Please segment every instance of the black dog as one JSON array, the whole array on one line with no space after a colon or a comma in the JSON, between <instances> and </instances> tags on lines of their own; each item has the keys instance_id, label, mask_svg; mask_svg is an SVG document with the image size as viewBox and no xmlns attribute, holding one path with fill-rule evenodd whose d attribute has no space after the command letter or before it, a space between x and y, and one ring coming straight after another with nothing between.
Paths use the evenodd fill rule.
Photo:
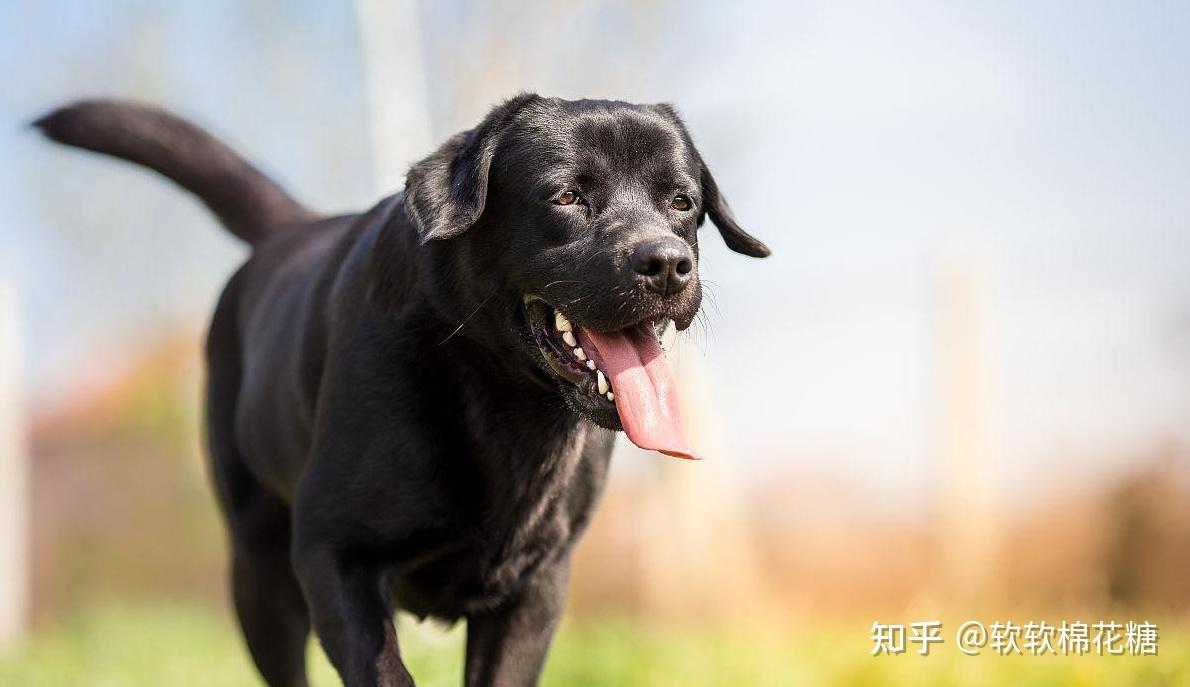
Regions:
<instances>
[{"instance_id":1,"label":"black dog","mask_svg":"<svg viewBox=\"0 0 1190 687\"><path fill-rule=\"evenodd\" d=\"M254 253L228 283L214 315L208 339L208 425L214 477L232 537L234 601L252 657L271 686L305 685L304 652L311 624L346 685L412 685L400 658L392 618L394 608L451 621L467 618L466 685L527 685L536 683L564 603L570 551L587 523L603 485L614 434L620 428L639 446L692 458L680 427L672 380L655 333L671 323L688 328L700 305L697 228L708 215L733 251L762 258L769 249L739 227L674 109L604 101L567 101L524 94L497 106L476 128L458 135L410 170L405 189L361 215L319 219L241 158L195 126L156 109L104 101L84 102L54 112L35 123L53 140L126 159L152 168L196 194Z\"/></svg>"}]
</instances>

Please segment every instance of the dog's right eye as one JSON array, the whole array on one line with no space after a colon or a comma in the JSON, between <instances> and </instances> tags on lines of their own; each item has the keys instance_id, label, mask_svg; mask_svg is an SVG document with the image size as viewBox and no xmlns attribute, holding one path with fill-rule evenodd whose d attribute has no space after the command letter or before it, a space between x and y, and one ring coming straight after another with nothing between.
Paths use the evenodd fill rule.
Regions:
<instances>
[{"instance_id":1,"label":"dog's right eye","mask_svg":"<svg viewBox=\"0 0 1190 687\"><path fill-rule=\"evenodd\" d=\"M562 193L555 199L555 203L562 205L582 204L583 200L579 194L571 190L567 190Z\"/></svg>"}]
</instances>

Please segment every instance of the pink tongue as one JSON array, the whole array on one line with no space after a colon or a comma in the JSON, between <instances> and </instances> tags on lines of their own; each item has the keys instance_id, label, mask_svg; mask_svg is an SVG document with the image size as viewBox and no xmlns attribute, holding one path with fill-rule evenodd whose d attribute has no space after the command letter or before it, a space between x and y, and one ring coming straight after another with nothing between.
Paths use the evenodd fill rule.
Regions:
<instances>
[{"instance_id":1,"label":"pink tongue","mask_svg":"<svg viewBox=\"0 0 1190 687\"><path fill-rule=\"evenodd\" d=\"M695 459L683 431L673 376L651 325L643 324L616 332L602 333L586 330L579 330L580 343L592 351L599 369L609 376L615 404L624 429L630 440L639 447L686 459Z\"/></svg>"}]
</instances>

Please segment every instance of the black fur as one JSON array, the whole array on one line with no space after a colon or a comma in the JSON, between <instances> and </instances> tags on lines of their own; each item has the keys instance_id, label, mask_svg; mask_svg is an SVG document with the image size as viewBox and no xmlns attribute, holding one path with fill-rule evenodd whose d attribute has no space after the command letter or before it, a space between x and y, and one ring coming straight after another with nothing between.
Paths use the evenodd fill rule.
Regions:
<instances>
[{"instance_id":1,"label":"black fur","mask_svg":"<svg viewBox=\"0 0 1190 687\"><path fill-rule=\"evenodd\" d=\"M147 164L193 191L256 250L229 282L216 309L208 340L208 423L214 478L231 533L235 603L251 654L271 686L305 685L304 648L311 626L347 685L412 685L400 658L391 617L394 608L467 624L467 685L535 685L564 603L569 553L591 514L605 479L612 438L619 419L550 370L535 342L522 297L539 295L583 327L607 331L662 317L686 328L700 307L696 228L709 215L733 250L761 258L769 250L739 227L673 108L604 101L565 101L524 94L497 106L475 129L460 134L410 170L406 189L361 215L316 220L239 157L196 128L158 110L110 102L82 103L53 113L38 123L54 139ZM627 262L634 245L658 239L684 242L695 261L691 284L676 294L649 292ZM566 189L580 190L584 202L564 206L553 201ZM683 212L670 206L675 193L689 196L694 206Z\"/></svg>"}]
</instances>

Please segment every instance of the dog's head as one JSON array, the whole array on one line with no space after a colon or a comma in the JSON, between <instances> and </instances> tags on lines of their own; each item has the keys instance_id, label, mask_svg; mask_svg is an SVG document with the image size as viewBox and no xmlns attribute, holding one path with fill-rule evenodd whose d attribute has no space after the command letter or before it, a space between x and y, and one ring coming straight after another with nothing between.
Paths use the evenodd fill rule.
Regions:
<instances>
[{"instance_id":1,"label":"dog's head","mask_svg":"<svg viewBox=\"0 0 1190 687\"><path fill-rule=\"evenodd\" d=\"M702 303L697 229L709 217L731 250L755 257L768 256L768 248L740 227L678 115L670 106L587 100L569 101L524 94L495 107L477 127L456 136L409 171L404 208L436 273L438 309L453 321L468 322L465 335L504 349L521 348L537 373L559 388L571 409L603 427L625 430L637 445L690 457L681 431L672 381L656 336L671 322L681 331L690 325ZM373 294L385 294L384 251L377 251Z\"/></svg>"}]
</instances>

